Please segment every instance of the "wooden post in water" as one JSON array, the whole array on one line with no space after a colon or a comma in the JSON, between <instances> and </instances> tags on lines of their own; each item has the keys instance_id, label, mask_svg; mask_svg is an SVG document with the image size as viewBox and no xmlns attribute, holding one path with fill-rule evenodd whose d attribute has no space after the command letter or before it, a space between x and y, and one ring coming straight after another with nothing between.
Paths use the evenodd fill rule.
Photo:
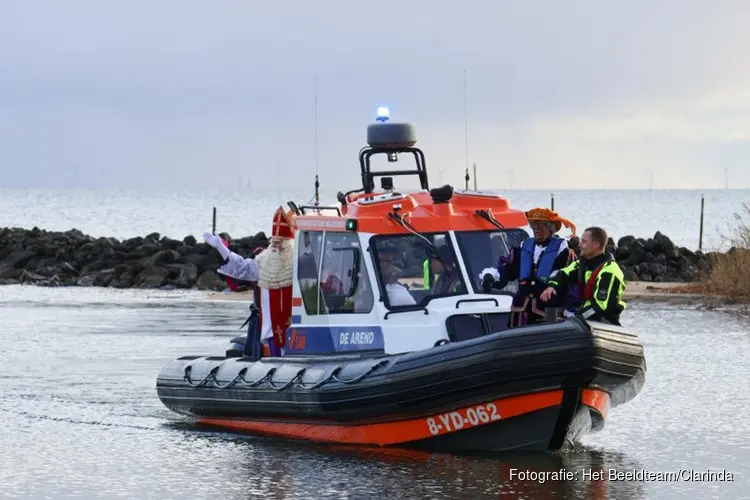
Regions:
<instances>
[{"instance_id":1,"label":"wooden post in water","mask_svg":"<svg viewBox=\"0 0 750 500\"><path fill-rule=\"evenodd\" d=\"M555 202L554 193L551 193L550 198L550 202L551 210L555 211Z\"/></svg>"},{"instance_id":2,"label":"wooden post in water","mask_svg":"<svg viewBox=\"0 0 750 500\"><path fill-rule=\"evenodd\" d=\"M700 210L699 239L699 250L702 251L703 236L704 220L704 209L705 203L704 194L701 194L701 206Z\"/></svg>"},{"instance_id":3,"label":"wooden post in water","mask_svg":"<svg viewBox=\"0 0 750 500\"><path fill-rule=\"evenodd\" d=\"M216 223L217 213L215 205L213 208L212 223L212 234L216 234Z\"/></svg>"}]
</instances>

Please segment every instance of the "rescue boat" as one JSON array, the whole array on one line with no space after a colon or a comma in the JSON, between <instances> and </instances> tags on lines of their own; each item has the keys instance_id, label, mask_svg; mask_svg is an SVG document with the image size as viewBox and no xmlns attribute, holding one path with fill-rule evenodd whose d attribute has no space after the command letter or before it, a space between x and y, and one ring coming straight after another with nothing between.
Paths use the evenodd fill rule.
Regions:
<instances>
[{"instance_id":1,"label":"rescue boat","mask_svg":"<svg viewBox=\"0 0 750 500\"><path fill-rule=\"evenodd\" d=\"M637 397L645 381L646 366L643 347L634 331L573 316L563 320L551 317L547 323L508 328L513 287L484 294L478 275L531 233L525 215L500 194L456 189L448 185L430 189L424 152L416 146L415 125L384 120L368 125L368 145L359 152L362 188L338 194L338 206L289 204L296 252L292 290L292 315L282 356L253 359L242 356L242 339L222 356L184 356L166 365L157 377L156 390L163 405L202 424L237 431L349 445L406 447L432 451L560 450L578 442L583 436L602 430L610 410ZM416 169L374 171L370 159L381 154L392 164L407 155L413 158ZM396 190L394 177L416 176L421 189ZM380 190L375 189L375 178L380 177Z\"/></svg>"}]
</instances>

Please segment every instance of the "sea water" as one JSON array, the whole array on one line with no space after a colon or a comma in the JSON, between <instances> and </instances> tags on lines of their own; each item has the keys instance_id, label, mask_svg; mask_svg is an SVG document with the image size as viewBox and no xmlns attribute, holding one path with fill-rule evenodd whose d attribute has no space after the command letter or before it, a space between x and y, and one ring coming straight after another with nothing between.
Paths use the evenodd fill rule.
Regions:
<instances>
[{"instance_id":1,"label":"sea water","mask_svg":"<svg viewBox=\"0 0 750 500\"><path fill-rule=\"evenodd\" d=\"M310 444L201 429L163 407L156 394L155 381L160 369L176 357L187 355L222 355L245 318L248 306L244 302L205 300L208 293L193 291L157 291L84 288L54 289L18 285L0 287L0 499L129 498L135 499L350 498L593 498L597 499L748 498L749 426L746 409L750 404L750 320L725 313L656 305L633 304L623 320L641 334L649 367L643 392L628 404L611 410L605 429L586 438L580 449L560 454L503 454L499 456L411 453Z\"/></svg>"}]
</instances>

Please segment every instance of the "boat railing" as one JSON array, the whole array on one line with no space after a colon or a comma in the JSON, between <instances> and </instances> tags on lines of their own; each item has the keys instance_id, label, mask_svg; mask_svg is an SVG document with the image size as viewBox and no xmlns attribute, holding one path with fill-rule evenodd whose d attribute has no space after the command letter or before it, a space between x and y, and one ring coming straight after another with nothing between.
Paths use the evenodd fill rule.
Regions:
<instances>
[{"instance_id":1,"label":"boat railing","mask_svg":"<svg viewBox=\"0 0 750 500\"><path fill-rule=\"evenodd\" d=\"M340 207L336 206L312 205L298 205L292 201L287 202L288 205L296 215L307 215L305 210L310 210L318 212L325 210L335 210L340 218L342 215Z\"/></svg>"}]
</instances>

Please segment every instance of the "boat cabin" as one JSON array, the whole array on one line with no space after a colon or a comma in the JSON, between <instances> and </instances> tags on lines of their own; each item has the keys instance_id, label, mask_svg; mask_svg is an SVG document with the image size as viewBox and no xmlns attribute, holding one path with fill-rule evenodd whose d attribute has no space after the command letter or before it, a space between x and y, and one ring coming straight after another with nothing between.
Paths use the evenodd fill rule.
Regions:
<instances>
[{"instance_id":1,"label":"boat cabin","mask_svg":"<svg viewBox=\"0 0 750 500\"><path fill-rule=\"evenodd\" d=\"M294 266L292 318L286 337L285 356L346 352L368 354L383 352L390 354L426 349L442 343L466 340L506 329L514 288L488 294L483 293L479 274L483 269L497 265L498 260L530 234L524 212L511 207L509 200L497 194L455 189L448 185L430 189L424 153L417 147L415 130L412 124L381 122L368 126L368 145L359 154L362 188L338 195L338 206L298 206L290 201L297 257ZM416 169L373 172L369 159L378 154L386 155L389 162L397 162L401 155L413 156ZM410 192L398 191L393 178L406 175L418 176L422 189ZM380 177L380 190L375 190L375 177Z\"/></svg>"}]
</instances>

